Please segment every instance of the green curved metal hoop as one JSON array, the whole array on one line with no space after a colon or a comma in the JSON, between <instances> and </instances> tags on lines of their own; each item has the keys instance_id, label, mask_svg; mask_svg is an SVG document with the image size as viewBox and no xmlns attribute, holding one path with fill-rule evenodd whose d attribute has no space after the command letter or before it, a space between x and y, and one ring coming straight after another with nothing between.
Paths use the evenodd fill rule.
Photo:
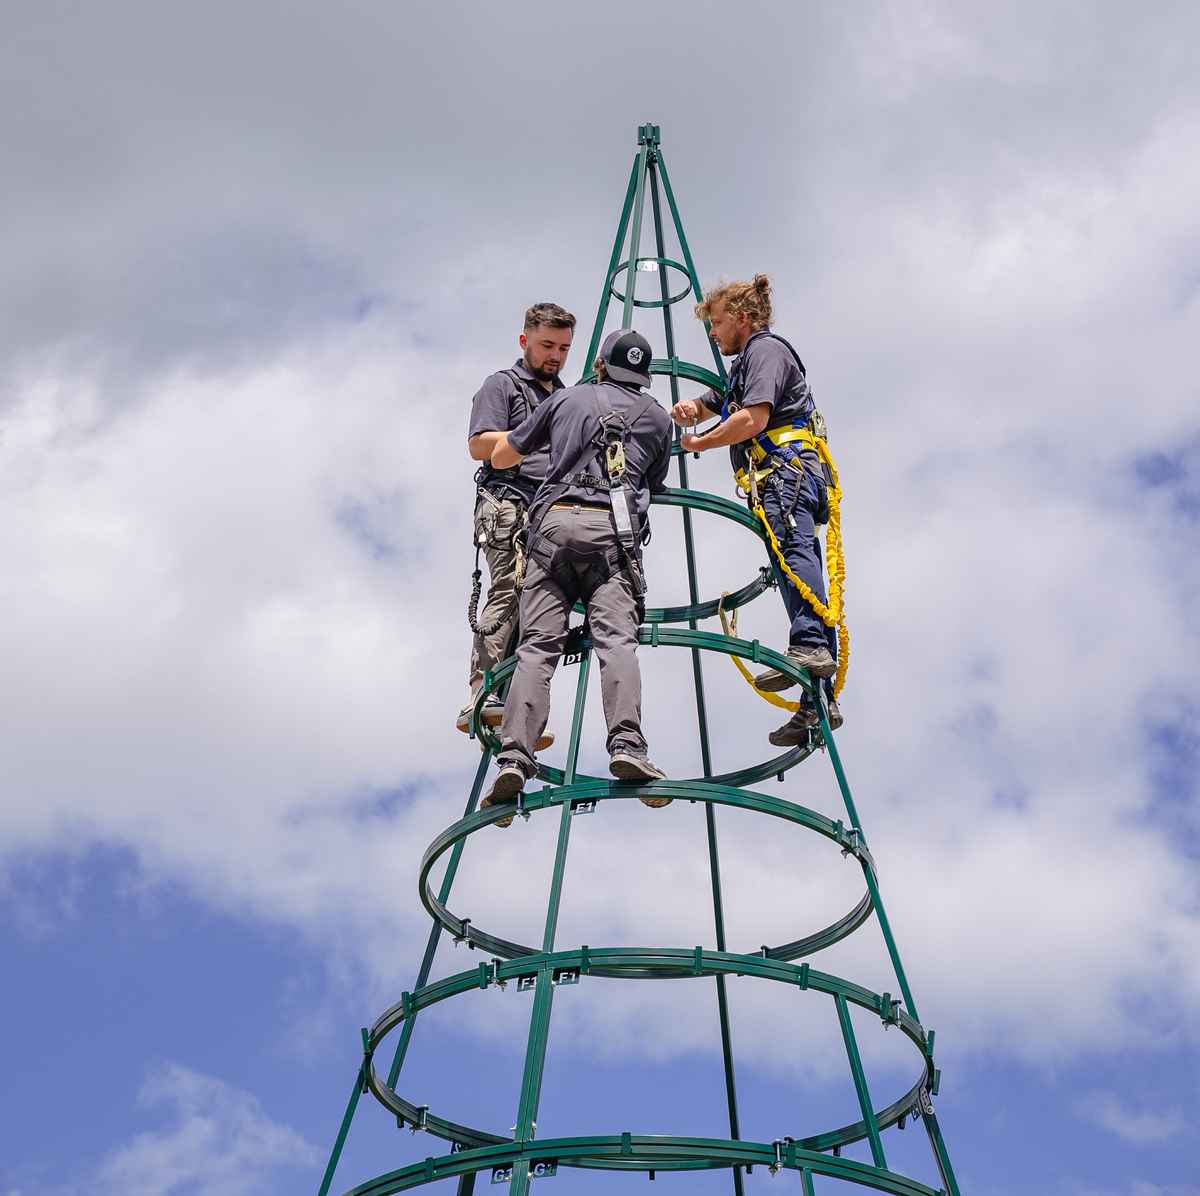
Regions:
<instances>
[{"instance_id":1,"label":"green curved metal hoop","mask_svg":"<svg viewBox=\"0 0 1200 1196\"><path fill-rule=\"evenodd\" d=\"M894 1025L917 1047L922 1071L915 1084L895 1101L874 1113L877 1128L889 1128L918 1110L922 1093L933 1080L926 1031L889 998L832 974L763 957L695 949L616 948L588 948L550 953L532 953L518 960L503 961L495 959L407 995L380 1016L367 1034L364 1067L370 1092L396 1116L433 1135L467 1148L514 1144L512 1139L447 1120L402 1097L380 1079L373 1062L374 1053L392 1031L424 1009L465 993L518 983L540 974L671 979L724 975L755 978L793 985L800 991L821 993L855 1005L879 1017L882 1025ZM867 1139L870 1131L865 1120L816 1134L791 1139L801 1151L827 1151ZM645 1160L579 1154L572 1156L568 1165L613 1169L644 1169ZM729 1141L730 1147L739 1148L754 1144ZM656 1142L688 1140L655 1137ZM570 1139L587 1143L596 1139Z\"/></svg>"},{"instance_id":2,"label":"green curved metal hoop","mask_svg":"<svg viewBox=\"0 0 1200 1196\"><path fill-rule=\"evenodd\" d=\"M569 785L561 785L524 796L516 811L527 817L537 811L578 803L651 796L706 802L772 816L813 831L833 841L845 855L853 854L874 877L874 862L857 834L823 815L786 800L725 785L699 781L664 781L641 785L623 782L591 780ZM475 832L513 814L512 808L490 807L463 818L443 831L427 848L421 864L418 885L424 907L457 941L506 959L534 955L537 949L491 934L466 917L455 915L435 896L429 876L443 855ZM780 946L761 948L770 959L789 960L811 955L843 939L863 924L873 909L869 890L847 914L819 931ZM643 978L653 978L661 973L656 972ZM595 975L607 974L592 968Z\"/></svg>"},{"instance_id":3,"label":"green curved metal hoop","mask_svg":"<svg viewBox=\"0 0 1200 1196\"><path fill-rule=\"evenodd\" d=\"M655 309L670 306L687 297L692 292L690 276L683 289L674 295L656 300L640 300L635 297L631 301L634 307ZM622 303L626 303L626 294L619 291L616 286L616 278L629 270L630 263L628 260L619 264L609 277L609 294ZM636 264L639 269L642 262L655 262L662 268L674 269L687 276L689 272L684 264L665 257L639 257Z\"/></svg>"}]
</instances>

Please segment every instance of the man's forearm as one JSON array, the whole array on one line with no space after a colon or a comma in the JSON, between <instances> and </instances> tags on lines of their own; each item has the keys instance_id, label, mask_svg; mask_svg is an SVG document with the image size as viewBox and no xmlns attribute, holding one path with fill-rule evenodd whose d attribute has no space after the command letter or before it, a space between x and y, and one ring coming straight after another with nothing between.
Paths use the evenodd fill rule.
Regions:
<instances>
[{"instance_id":1,"label":"man's forearm","mask_svg":"<svg viewBox=\"0 0 1200 1196\"><path fill-rule=\"evenodd\" d=\"M759 412L757 408L745 409L734 412L725 420L704 434L692 438L688 448L697 451L730 446L749 440L765 428L769 417L769 412Z\"/></svg>"},{"instance_id":2,"label":"man's forearm","mask_svg":"<svg viewBox=\"0 0 1200 1196\"><path fill-rule=\"evenodd\" d=\"M469 437L468 442L469 453L472 459L480 461L489 461L496 445L503 433L498 431L485 431Z\"/></svg>"},{"instance_id":3,"label":"man's forearm","mask_svg":"<svg viewBox=\"0 0 1200 1196\"><path fill-rule=\"evenodd\" d=\"M491 455L491 464L498 469L512 468L523 460L523 455L509 445L509 432L496 433L498 438Z\"/></svg>"}]
</instances>

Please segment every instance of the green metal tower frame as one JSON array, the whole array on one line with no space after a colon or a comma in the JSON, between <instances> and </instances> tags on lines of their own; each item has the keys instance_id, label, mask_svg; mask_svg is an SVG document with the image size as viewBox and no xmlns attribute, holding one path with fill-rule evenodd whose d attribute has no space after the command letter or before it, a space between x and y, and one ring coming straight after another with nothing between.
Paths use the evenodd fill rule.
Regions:
<instances>
[{"instance_id":1,"label":"green metal tower frame","mask_svg":"<svg viewBox=\"0 0 1200 1196\"><path fill-rule=\"evenodd\" d=\"M759 522L742 504L688 487L688 459L675 438L678 485L653 498L656 505L681 508L689 595L687 606L647 609L638 642L649 647L683 647L691 652L702 776L640 785L581 774L576 768L592 657L585 626L572 630L563 663L579 665L565 767L539 766L545 788L521 795L516 810L525 818L557 809L558 835L541 946L517 944L451 911L448 905L466 839L512 812L511 806L476 809L487 772L500 744L478 717L487 695L505 690L516 664L512 656L486 677L476 700L472 729L484 748L463 816L436 837L424 854L419 875L419 897L434 920L413 988L362 1032L362 1053L349 1100L318 1193L327 1196L362 1094L369 1092L403 1125L449 1142L449 1151L358 1184L346 1196L385 1196L456 1176L460 1196L472 1193L479 1172L508 1185L509 1196L525 1196L531 1179L566 1167L649 1172L728 1168L735 1196L743 1194L743 1173L755 1165L798 1172L804 1193L814 1196L814 1176L838 1179L899 1196L961 1196L932 1103L941 1079L933 1056L934 1032L923 1028L879 890L874 863L827 717L820 687L782 655L757 642L698 630L699 621L746 604L777 583L770 566L725 599L700 600L692 522L694 512L728 519L765 542ZM535 1139L536 1123L555 989L594 976L647 979L714 977L730 1137L722 1139L634 1134ZM703 803L713 902L715 948L557 947L556 932L573 821L602 802L653 794ZM848 1125L761 1143L741 1138L726 978L732 975L770 980L832 999L862 1118ZM730 952L726 944L716 812L719 805L766 815L818 833L861 866L866 891L856 905L835 922L793 941L747 953ZM402 1097L397 1086L420 1011L468 991L506 987L509 982L534 992L515 1128L511 1139L451 1121ZM674 403L683 379L723 390L727 374L712 340L713 370L677 357L671 307L703 296L663 157L658 125L640 126L637 146L586 358L591 369L613 301L621 304L621 327L632 327L634 309L661 309L666 357L653 359L651 372L668 378ZM805 744L735 772L713 775L702 663L705 651L726 654L783 670L812 697L819 724ZM852 1004L902 1032L916 1051L917 1075L910 1089L884 1108L874 1104L850 1015ZM876 992L812 967L806 958L852 934L874 914L882 933L901 997ZM819 753L829 756L846 815L836 819L749 787L784 774ZM942 1186L936 1189L887 1168L883 1133L918 1118L926 1130ZM443 932L489 956L475 967L430 984L433 961ZM666 258L663 197L683 261ZM398 1032L385 1078L377 1068L376 1055L392 1031ZM653 225L654 254L641 255L647 196ZM637 296L638 274L657 274L657 298ZM871 1164L841 1156L843 1146L866 1141ZM435 894L431 876L443 859L446 865ZM672 295L672 274L686 283Z\"/></svg>"}]
</instances>

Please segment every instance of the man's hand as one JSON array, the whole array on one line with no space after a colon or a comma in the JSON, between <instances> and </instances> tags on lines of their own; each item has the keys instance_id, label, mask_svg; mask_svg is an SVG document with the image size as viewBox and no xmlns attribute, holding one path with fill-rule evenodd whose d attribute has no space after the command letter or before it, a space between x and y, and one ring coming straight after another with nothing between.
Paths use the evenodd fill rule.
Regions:
<instances>
[{"instance_id":1,"label":"man's hand","mask_svg":"<svg viewBox=\"0 0 1200 1196\"><path fill-rule=\"evenodd\" d=\"M699 422L703 417L701 413L702 409L701 404L696 399L680 399L671 410L671 418L678 426L691 426Z\"/></svg>"},{"instance_id":2,"label":"man's hand","mask_svg":"<svg viewBox=\"0 0 1200 1196\"><path fill-rule=\"evenodd\" d=\"M702 452L707 446L704 442L704 437L693 433L683 434L680 443L685 451L694 452ZM686 402L689 400L684 400L680 402Z\"/></svg>"}]
</instances>

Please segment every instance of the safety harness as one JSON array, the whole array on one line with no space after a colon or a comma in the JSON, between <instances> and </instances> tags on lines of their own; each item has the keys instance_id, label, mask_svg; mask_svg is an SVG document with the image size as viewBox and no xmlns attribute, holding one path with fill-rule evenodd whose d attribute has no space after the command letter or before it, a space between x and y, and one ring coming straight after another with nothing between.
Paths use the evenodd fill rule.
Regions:
<instances>
[{"instance_id":1,"label":"safety harness","mask_svg":"<svg viewBox=\"0 0 1200 1196\"><path fill-rule=\"evenodd\" d=\"M478 623L478 607L482 592L482 571L480 567L480 555L484 547L505 547L506 538L497 539L484 523L475 539L475 558L468 609L468 623L473 633L482 636L492 635L510 618L518 603L526 566L525 539L528 523L527 507L518 490L511 484L519 472L519 466L501 470L485 462L475 474L477 504L482 500L497 514L504 495L497 495L490 487L499 481L518 508L519 516L511 541L515 556L515 580L511 598L495 619L484 626ZM524 407L524 415L512 425L517 426L535 411L541 400L533 398L529 387L514 367L500 371L509 376Z\"/></svg>"},{"instance_id":2,"label":"safety harness","mask_svg":"<svg viewBox=\"0 0 1200 1196\"><path fill-rule=\"evenodd\" d=\"M573 486L605 494L618 544L608 549L597 547L589 552L577 545L552 545L533 533L527 553L546 569L567 596L587 603L597 588L620 570L628 577L637 606L637 622L643 619L646 586L641 564L641 546L649 539L648 528L638 529L630 507L631 491L628 478L626 448L635 425L656 404L652 395L628 417L610 408L599 420L597 429L573 463L571 468L547 495L538 497L542 515ZM591 455L594 472L575 472Z\"/></svg>"},{"instance_id":3,"label":"safety harness","mask_svg":"<svg viewBox=\"0 0 1200 1196\"><path fill-rule=\"evenodd\" d=\"M777 566L826 627L835 629L838 643L837 669L833 682L834 695L839 696L844 686L850 655L850 642L844 610L845 564L840 520L841 492L837 469L827 444L827 427L821 414L814 408L810 416L764 430L743 445L745 461L741 466L734 465L734 483L763 528ZM820 503L814 522L826 525L826 563L829 580L829 600L827 604L788 566L779 540L763 508L760 491L781 481L778 471L785 467L802 474L809 472L806 455L818 464L824 480L825 501ZM733 379L719 414L722 423L738 406ZM803 375L806 369L795 349L783 337L767 333L787 346ZM785 521L794 529L795 522L790 509L784 512ZM768 702L774 696L755 689Z\"/></svg>"}]
</instances>

